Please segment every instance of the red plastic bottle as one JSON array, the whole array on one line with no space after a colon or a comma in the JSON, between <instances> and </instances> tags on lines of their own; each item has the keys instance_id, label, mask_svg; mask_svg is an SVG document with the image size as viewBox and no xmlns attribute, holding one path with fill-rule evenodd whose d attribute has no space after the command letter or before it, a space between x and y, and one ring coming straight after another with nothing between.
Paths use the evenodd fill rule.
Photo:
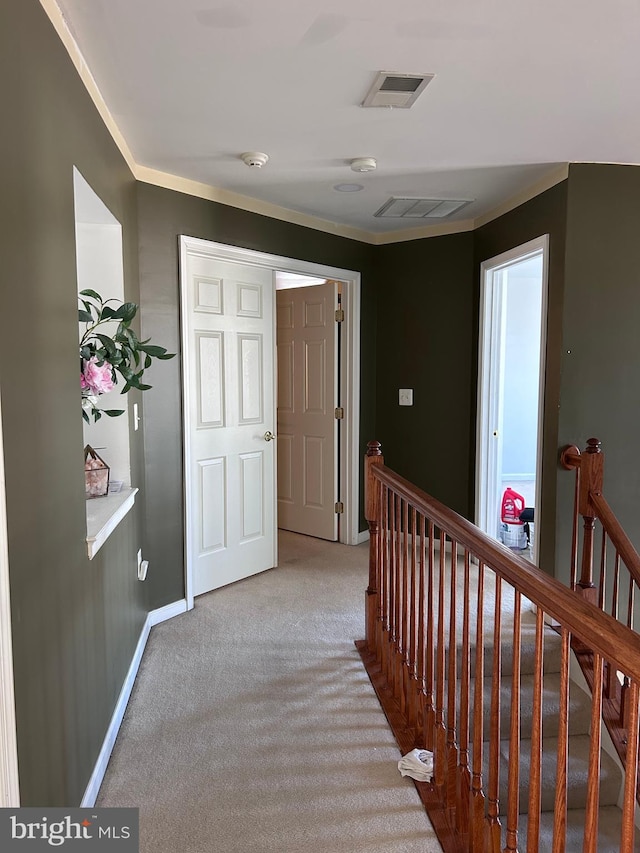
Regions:
<instances>
[{"instance_id":1,"label":"red plastic bottle","mask_svg":"<svg viewBox=\"0 0 640 853\"><path fill-rule=\"evenodd\" d=\"M521 525L525 523L520 520L520 514L525 507L525 502L524 497L508 486L503 495L501 506L501 521L504 523Z\"/></svg>"}]
</instances>

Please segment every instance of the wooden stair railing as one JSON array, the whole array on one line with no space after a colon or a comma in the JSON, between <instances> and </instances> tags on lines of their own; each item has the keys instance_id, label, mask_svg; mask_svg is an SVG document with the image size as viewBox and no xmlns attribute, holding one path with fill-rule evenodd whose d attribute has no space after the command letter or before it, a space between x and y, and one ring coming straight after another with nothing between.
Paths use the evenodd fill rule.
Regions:
<instances>
[{"instance_id":1,"label":"wooden stair railing","mask_svg":"<svg viewBox=\"0 0 640 853\"><path fill-rule=\"evenodd\" d=\"M627 686L627 762L619 833L610 849L626 853L635 850L635 817L640 679L640 636L479 530L478 528L385 466L379 443L370 441L366 461L366 514L370 531L369 583L366 593L366 637L357 646L403 754L416 747L434 752L433 781L415 783L445 851L503 853L578 850L566 844L575 805L568 806L570 709L570 642L575 639L592 654L596 675L607 665L624 674ZM594 689L591 701L591 747L588 760L588 784L580 846L584 853L597 853L600 797L600 729L602 690ZM553 658L559 670L559 706L553 768L554 802L543 811L542 779L550 777L546 754L543 762L543 744L548 722L543 713L547 687L547 660ZM530 665L531 699L523 706L521 662L525 653ZM528 747L521 738L521 716L526 712L531 729ZM545 627L547 619L559 626L559 636ZM462 602L455 594L462 588Z\"/></svg>"},{"instance_id":2,"label":"wooden stair railing","mask_svg":"<svg viewBox=\"0 0 640 853\"><path fill-rule=\"evenodd\" d=\"M604 469L604 455L599 439L592 438L587 441L587 447L583 453L574 445L564 448L561 454L561 464L568 470L576 470L576 480L573 519L571 565L571 587L583 597L633 630L634 624L636 592L640 584L640 556L622 527L603 495ZM627 763L630 682L627 674L617 669L613 662L604 659L601 672L596 673L593 656L578 644L575 651L591 689L601 690L603 695L603 717L615 747L623 764ZM580 515L583 519L583 536L580 544L579 527ZM594 555L597 555L598 575L594 575Z\"/></svg>"}]
</instances>

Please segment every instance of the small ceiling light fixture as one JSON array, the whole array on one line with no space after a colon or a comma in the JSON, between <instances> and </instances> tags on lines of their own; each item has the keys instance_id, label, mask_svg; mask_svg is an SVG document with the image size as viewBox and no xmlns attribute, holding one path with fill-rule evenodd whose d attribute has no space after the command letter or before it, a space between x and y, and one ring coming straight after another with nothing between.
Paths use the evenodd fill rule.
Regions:
<instances>
[{"instance_id":1,"label":"small ceiling light fixture","mask_svg":"<svg viewBox=\"0 0 640 853\"><path fill-rule=\"evenodd\" d=\"M361 157L352 160L350 166L353 171L360 172L364 172L375 171L377 167L377 162L375 158L371 157Z\"/></svg>"},{"instance_id":2,"label":"small ceiling light fixture","mask_svg":"<svg viewBox=\"0 0 640 853\"><path fill-rule=\"evenodd\" d=\"M340 183L333 186L334 190L341 192L357 192L363 190L364 186L362 184L354 183Z\"/></svg>"},{"instance_id":3,"label":"small ceiling light fixture","mask_svg":"<svg viewBox=\"0 0 640 853\"><path fill-rule=\"evenodd\" d=\"M269 157L266 153L258 152L246 152L239 155L245 164L251 168L261 168L269 161Z\"/></svg>"}]
</instances>

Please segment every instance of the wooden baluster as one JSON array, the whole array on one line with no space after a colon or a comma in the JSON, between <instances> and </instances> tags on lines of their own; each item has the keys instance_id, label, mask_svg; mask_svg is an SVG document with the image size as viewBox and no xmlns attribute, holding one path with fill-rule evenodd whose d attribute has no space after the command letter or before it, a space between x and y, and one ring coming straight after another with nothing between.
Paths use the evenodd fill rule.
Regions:
<instances>
[{"instance_id":1,"label":"wooden baluster","mask_svg":"<svg viewBox=\"0 0 640 853\"><path fill-rule=\"evenodd\" d=\"M411 543L410 566L410 600L409 649L409 700L408 713L409 725L417 735L418 725L418 704L419 696L417 686L417 624L419 607L416 600L417 589L416 566L416 549L418 544L416 511L412 506L411 511Z\"/></svg>"},{"instance_id":2,"label":"wooden baluster","mask_svg":"<svg viewBox=\"0 0 640 853\"><path fill-rule=\"evenodd\" d=\"M446 730L444 716L445 649L445 590L446 568L446 533L441 529L440 534L439 573L438 620L438 626L436 650L436 688L435 721L434 782L440 790L441 798L444 799L443 787L446 779Z\"/></svg>"},{"instance_id":3,"label":"wooden baluster","mask_svg":"<svg viewBox=\"0 0 640 853\"><path fill-rule=\"evenodd\" d=\"M426 742L426 733L424 723L424 715L426 692L426 661L425 646L426 642L425 627L425 609L427 605L426 598L425 569L426 525L425 517L420 513L419 528L418 593L418 621L417 644L417 673L419 697L417 708L417 727L416 738L419 739L419 746L424 746Z\"/></svg>"},{"instance_id":4,"label":"wooden baluster","mask_svg":"<svg viewBox=\"0 0 640 853\"><path fill-rule=\"evenodd\" d=\"M500 758L500 729L501 647L501 603L502 579L496 574L495 581L493 654L489 755L488 810L486 821L486 838L485 849L491 853L500 853L501 847L501 824L499 818L499 780Z\"/></svg>"},{"instance_id":5,"label":"wooden baluster","mask_svg":"<svg viewBox=\"0 0 640 853\"><path fill-rule=\"evenodd\" d=\"M624 853L630 853L634 850L635 816L638 763L639 735L639 684L633 680L630 685L628 700L629 713L628 718L628 735L623 802L622 831L620 850Z\"/></svg>"},{"instance_id":6,"label":"wooden baluster","mask_svg":"<svg viewBox=\"0 0 640 853\"><path fill-rule=\"evenodd\" d=\"M397 559L396 503L398 499L393 491L390 494L390 556L389 579L389 641L387 665L387 684L393 693L394 684L396 628L396 581Z\"/></svg>"},{"instance_id":7,"label":"wooden baluster","mask_svg":"<svg viewBox=\"0 0 640 853\"><path fill-rule=\"evenodd\" d=\"M513 653L510 716L510 742L509 751L506 842L504 853L516 853L518 848L519 783L520 745L520 697L521 691L520 678L521 656L521 594L515 589L514 598Z\"/></svg>"},{"instance_id":8,"label":"wooden baluster","mask_svg":"<svg viewBox=\"0 0 640 853\"><path fill-rule=\"evenodd\" d=\"M380 623L378 648L379 647L378 661L382 674L386 672L388 644L389 620L388 612L389 600L389 550L390 546L389 537L389 491L387 486L383 486L383 492L381 501L382 515L382 556L383 560L382 571L382 579L380 593Z\"/></svg>"},{"instance_id":9,"label":"wooden baluster","mask_svg":"<svg viewBox=\"0 0 640 853\"><path fill-rule=\"evenodd\" d=\"M624 673L621 690L620 723L623 728L628 728L628 697L630 686L630 678ZM633 578L630 573L629 580L629 585L627 605L627 626L633 630L634 612L635 583Z\"/></svg>"},{"instance_id":10,"label":"wooden baluster","mask_svg":"<svg viewBox=\"0 0 640 853\"><path fill-rule=\"evenodd\" d=\"M544 634L544 615L541 609L537 607L536 620L536 637L535 642L532 723L529 783L527 851L539 851L540 814L541 810L541 776L542 754L542 722L543 688Z\"/></svg>"},{"instance_id":11,"label":"wooden baluster","mask_svg":"<svg viewBox=\"0 0 640 853\"><path fill-rule=\"evenodd\" d=\"M591 493L602 494L604 457L601 451L601 444L598 439L592 438L587 441L587 447L581 458L580 475L580 513L583 517L584 524L581 572L577 587L584 597L594 605L597 601L597 594L593 580L593 542L595 523L597 513L590 498Z\"/></svg>"},{"instance_id":12,"label":"wooden baluster","mask_svg":"<svg viewBox=\"0 0 640 853\"><path fill-rule=\"evenodd\" d=\"M570 636L568 630L562 628L561 654L559 718L558 737L557 770L554 812L553 845L552 849L553 853L564 853L566 842L567 810L568 741L569 677L569 650Z\"/></svg>"},{"instance_id":13,"label":"wooden baluster","mask_svg":"<svg viewBox=\"0 0 640 853\"><path fill-rule=\"evenodd\" d=\"M470 809L471 813L471 830L470 847L471 853L483 853L484 845L484 833L485 801L482 778L483 736L483 695L484 661L483 609L484 599L484 564L480 560L478 568L477 608L475 673L473 738L473 761L471 799Z\"/></svg>"},{"instance_id":14,"label":"wooden baluster","mask_svg":"<svg viewBox=\"0 0 640 853\"><path fill-rule=\"evenodd\" d=\"M599 587L598 605L602 611L605 609L606 595L606 554L607 536L606 531L602 527L600 565L599 580L598 589Z\"/></svg>"},{"instance_id":15,"label":"wooden baluster","mask_svg":"<svg viewBox=\"0 0 640 853\"><path fill-rule=\"evenodd\" d=\"M452 541L451 548L451 568L449 584L450 594L450 603L448 649L449 654L448 671L447 738L447 779L446 804L450 814L450 825L455 826L456 788L458 755L456 723L457 676L456 601L457 567L457 542Z\"/></svg>"},{"instance_id":16,"label":"wooden baluster","mask_svg":"<svg viewBox=\"0 0 640 853\"><path fill-rule=\"evenodd\" d=\"M469 767L469 716L470 656L469 616L470 606L470 556L469 551L465 549L464 560L464 593L461 657L460 714L460 760L457 775L457 793L456 826L459 836L466 837L469 831L469 802L471 787L471 777Z\"/></svg>"},{"instance_id":17,"label":"wooden baluster","mask_svg":"<svg viewBox=\"0 0 640 853\"><path fill-rule=\"evenodd\" d=\"M434 567L435 557L434 524L430 520L428 526L428 557L427 612L426 668L426 686L424 728L426 734L425 741L426 749L433 752L435 743L435 710L434 703L435 699L434 686L435 671L434 662L434 626L435 622L434 599Z\"/></svg>"},{"instance_id":18,"label":"wooden baluster","mask_svg":"<svg viewBox=\"0 0 640 853\"><path fill-rule=\"evenodd\" d=\"M613 576L613 586L612 595L611 614L614 619L618 620L619 614L619 584L620 562L620 556L617 549L615 553ZM606 696L613 697L617 688L616 681L616 667L608 662L607 669Z\"/></svg>"},{"instance_id":19,"label":"wooden baluster","mask_svg":"<svg viewBox=\"0 0 640 853\"><path fill-rule=\"evenodd\" d=\"M400 687L400 708L406 722L408 717L409 677L408 655L409 621L408 571L409 561L409 533L408 529L409 509L407 501L402 501L401 539L402 543L402 559L400 571L401 581L400 641L399 645Z\"/></svg>"},{"instance_id":20,"label":"wooden baluster","mask_svg":"<svg viewBox=\"0 0 640 853\"><path fill-rule=\"evenodd\" d=\"M593 678L589 760L584 840L583 845L583 853L597 853L600 777L601 732L602 702L603 661L601 655L595 653L593 657Z\"/></svg>"},{"instance_id":21,"label":"wooden baluster","mask_svg":"<svg viewBox=\"0 0 640 853\"><path fill-rule=\"evenodd\" d=\"M402 660L401 643L402 621L402 506L403 500L396 495L396 557L394 569L395 597L394 621L395 625L395 636L393 662L394 671L393 688L393 694L399 702L402 692Z\"/></svg>"},{"instance_id":22,"label":"wooden baluster","mask_svg":"<svg viewBox=\"0 0 640 853\"><path fill-rule=\"evenodd\" d=\"M365 460L365 513L369 528L370 537L369 558L369 581L366 593L365 611L366 615L365 640L369 652L375 652L375 624L378 605L378 597L377 574L379 566L380 548L379 536L380 522L379 484L374 475L374 468L384 462L380 443L376 441L369 441L367 448L367 454Z\"/></svg>"},{"instance_id":23,"label":"wooden baluster","mask_svg":"<svg viewBox=\"0 0 640 853\"><path fill-rule=\"evenodd\" d=\"M574 500L572 528L571 565L571 576L570 580L572 589L576 589L578 574L578 552L579 530L579 518L580 470L579 465L576 470Z\"/></svg>"}]
</instances>

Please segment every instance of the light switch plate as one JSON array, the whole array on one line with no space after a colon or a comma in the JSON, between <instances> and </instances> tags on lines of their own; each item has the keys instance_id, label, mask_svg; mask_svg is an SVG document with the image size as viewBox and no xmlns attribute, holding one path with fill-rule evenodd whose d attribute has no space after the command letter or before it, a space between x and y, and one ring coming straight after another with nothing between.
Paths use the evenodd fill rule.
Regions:
<instances>
[{"instance_id":1,"label":"light switch plate","mask_svg":"<svg viewBox=\"0 0 640 853\"><path fill-rule=\"evenodd\" d=\"M413 406L413 389L399 389L399 406Z\"/></svg>"}]
</instances>

